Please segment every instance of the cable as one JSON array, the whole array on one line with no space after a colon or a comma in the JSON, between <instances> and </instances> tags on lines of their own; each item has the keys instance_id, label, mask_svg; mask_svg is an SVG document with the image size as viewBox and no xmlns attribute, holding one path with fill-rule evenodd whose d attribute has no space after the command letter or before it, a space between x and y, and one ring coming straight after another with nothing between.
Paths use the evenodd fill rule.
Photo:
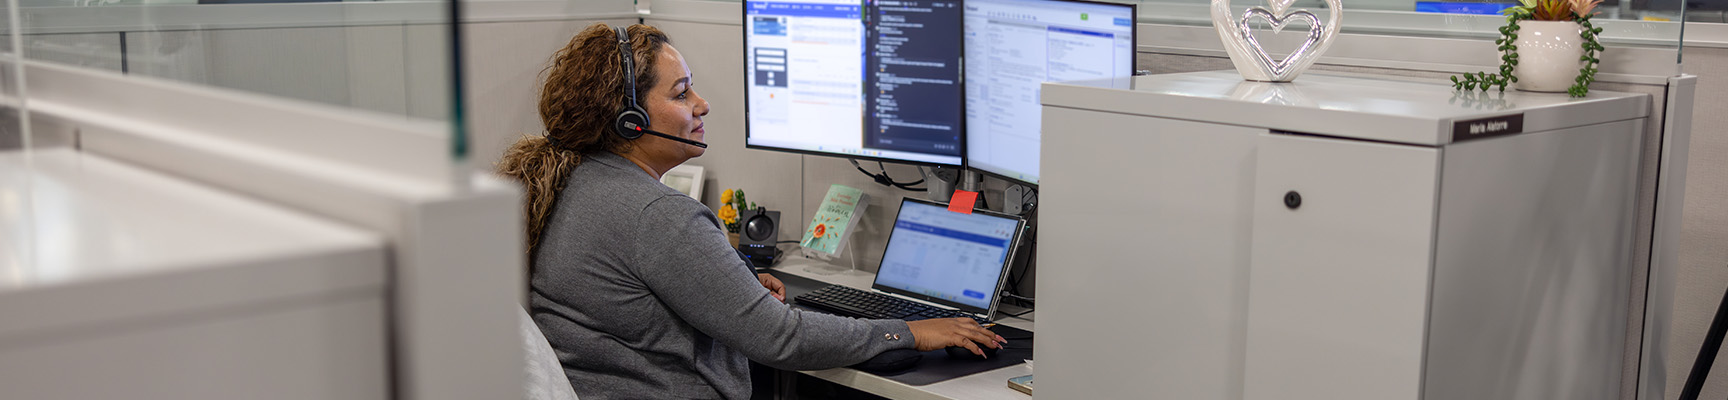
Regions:
<instances>
[{"instance_id":1,"label":"cable","mask_svg":"<svg viewBox=\"0 0 1728 400\"><path fill-rule=\"evenodd\" d=\"M1725 293L1721 300L1692 366L1691 370L1684 383L1679 400L1695 400L1699 397L1701 389L1708 377L1723 342L1724 337L1728 332L1728 293Z\"/></svg>"},{"instance_id":2,"label":"cable","mask_svg":"<svg viewBox=\"0 0 1728 400\"><path fill-rule=\"evenodd\" d=\"M927 188L921 188L911 186L926 182L922 179L908 183L897 182L887 175L886 167L880 162L878 162L881 173L873 173L863 169L859 163L855 160L849 159L848 161L860 172L870 177L877 183L885 186L889 186L909 191L920 192L927 191Z\"/></svg>"},{"instance_id":3,"label":"cable","mask_svg":"<svg viewBox=\"0 0 1728 400\"><path fill-rule=\"evenodd\" d=\"M802 241L796 240L784 240L780 241L777 241L776 244L800 243Z\"/></svg>"},{"instance_id":4,"label":"cable","mask_svg":"<svg viewBox=\"0 0 1728 400\"><path fill-rule=\"evenodd\" d=\"M1029 302L1035 302L1033 298L1019 296L1020 287L1028 271L1036 267L1036 247L1037 229L1030 229L1026 238L1024 238L1026 245L1030 246L1027 255L1027 261L1021 269L1021 275L1016 278L1010 270L1008 287L1004 294L1012 298L1016 299L1016 303L1020 304L1022 300Z\"/></svg>"},{"instance_id":5,"label":"cable","mask_svg":"<svg viewBox=\"0 0 1728 400\"><path fill-rule=\"evenodd\" d=\"M891 183L894 180L889 176L885 166L882 161L878 161L878 164L881 176L888 179ZM916 181L902 184L900 183L893 183L897 186L902 185L908 186L912 185L916 185L924 182L923 178Z\"/></svg>"}]
</instances>

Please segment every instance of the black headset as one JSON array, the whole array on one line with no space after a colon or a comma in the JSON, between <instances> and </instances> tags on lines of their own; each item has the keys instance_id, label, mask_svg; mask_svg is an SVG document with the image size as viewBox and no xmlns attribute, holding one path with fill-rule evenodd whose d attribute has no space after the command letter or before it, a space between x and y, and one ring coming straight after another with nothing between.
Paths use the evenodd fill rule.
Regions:
<instances>
[{"instance_id":1,"label":"black headset","mask_svg":"<svg viewBox=\"0 0 1728 400\"><path fill-rule=\"evenodd\" d=\"M640 107L637 98L632 52L626 27L616 27L615 31L617 38L625 86L624 90L628 95L627 102L622 108L615 120L614 132L621 137L628 140L634 140L641 137L644 133L703 148L708 148L707 144L647 129L649 125L649 118L646 112Z\"/></svg>"}]
</instances>

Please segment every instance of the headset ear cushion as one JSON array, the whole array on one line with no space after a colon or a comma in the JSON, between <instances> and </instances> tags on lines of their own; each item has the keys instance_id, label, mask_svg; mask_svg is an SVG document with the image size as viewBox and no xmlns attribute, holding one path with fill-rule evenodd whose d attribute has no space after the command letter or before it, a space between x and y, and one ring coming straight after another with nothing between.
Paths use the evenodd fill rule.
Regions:
<instances>
[{"instance_id":1,"label":"headset ear cushion","mask_svg":"<svg viewBox=\"0 0 1728 400\"><path fill-rule=\"evenodd\" d=\"M645 129L649 125L647 115L636 108L632 107L621 112L617 118L615 124L615 130L618 135L626 139L633 140L642 136L643 132L639 130L631 128L632 125Z\"/></svg>"}]
</instances>

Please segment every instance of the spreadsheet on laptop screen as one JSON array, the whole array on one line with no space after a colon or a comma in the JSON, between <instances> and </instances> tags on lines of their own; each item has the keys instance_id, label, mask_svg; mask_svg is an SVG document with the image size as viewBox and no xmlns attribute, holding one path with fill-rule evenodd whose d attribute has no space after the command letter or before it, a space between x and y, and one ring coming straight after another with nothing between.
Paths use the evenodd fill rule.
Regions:
<instances>
[{"instance_id":1,"label":"spreadsheet on laptop screen","mask_svg":"<svg viewBox=\"0 0 1728 400\"><path fill-rule=\"evenodd\" d=\"M966 214L950 211L943 206L910 201L903 201L876 277L876 284L988 310L995 297L1020 222L1016 218L978 213Z\"/></svg>"}]
</instances>

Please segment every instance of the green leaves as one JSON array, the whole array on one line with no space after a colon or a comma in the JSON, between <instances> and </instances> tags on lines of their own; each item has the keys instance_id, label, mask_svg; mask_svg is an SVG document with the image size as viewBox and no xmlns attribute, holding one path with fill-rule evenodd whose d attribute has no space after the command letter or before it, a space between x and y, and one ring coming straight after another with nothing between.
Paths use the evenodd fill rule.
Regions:
<instances>
[{"instance_id":1,"label":"green leaves","mask_svg":"<svg viewBox=\"0 0 1728 400\"><path fill-rule=\"evenodd\" d=\"M1504 91L1507 84L1516 80L1510 76L1510 67L1503 66L1500 74L1491 74L1486 72L1468 73L1462 74L1462 79L1458 76L1454 76L1450 77L1456 89L1471 90L1487 90L1492 87L1498 87L1499 91Z\"/></svg>"},{"instance_id":2,"label":"green leaves","mask_svg":"<svg viewBox=\"0 0 1728 400\"><path fill-rule=\"evenodd\" d=\"M1449 77L1455 89L1466 90L1486 90L1496 88L1503 92L1508 84L1519 82L1513 72L1520 62L1515 43L1518 39L1519 21L1535 19L1534 11L1541 6L1542 0L1519 0L1520 5L1501 11L1508 16L1506 25L1498 28L1501 37L1495 40L1496 50L1502 53L1501 64L1496 73L1482 72L1466 73ZM1578 61L1585 63L1568 92L1571 97L1585 97L1588 92L1588 85L1594 81L1600 59L1597 53L1606 49L1597 41L1597 36L1602 32L1602 28L1594 27L1590 20L1591 15L1574 15L1573 20L1581 26L1580 37L1585 40L1581 46L1585 52ZM1558 4L1563 5L1570 1L1591 1L1589 0L1546 0ZM1558 7L1546 7L1545 10Z\"/></svg>"},{"instance_id":3,"label":"green leaves","mask_svg":"<svg viewBox=\"0 0 1728 400\"><path fill-rule=\"evenodd\" d=\"M1512 7L1502 11L1507 14L1507 24L1497 29L1502 38L1496 39L1497 51L1501 52L1501 64L1496 73L1483 72L1469 73L1450 77L1456 90L1488 90L1493 87L1503 92L1508 84L1517 81L1512 72L1518 63L1519 56L1514 41L1518 39L1517 31L1520 27L1518 21L1530 18L1530 8L1539 0L1519 0L1524 5Z\"/></svg>"},{"instance_id":4,"label":"green leaves","mask_svg":"<svg viewBox=\"0 0 1728 400\"><path fill-rule=\"evenodd\" d=\"M1579 60L1585 63L1575 80L1574 85L1568 88L1568 94L1572 97L1585 97L1588 93L1588 87L1590 83L1594 82L1600 60L1597 53L1606 49L1598 41L1598 35L1602 32L1602 28L1594 27L1590 21L1590 15L1583 15L1574 20L1583 27L1579 35L1584 40L1581 46L1584 51Z\"/></svg>"}]
</instances>

